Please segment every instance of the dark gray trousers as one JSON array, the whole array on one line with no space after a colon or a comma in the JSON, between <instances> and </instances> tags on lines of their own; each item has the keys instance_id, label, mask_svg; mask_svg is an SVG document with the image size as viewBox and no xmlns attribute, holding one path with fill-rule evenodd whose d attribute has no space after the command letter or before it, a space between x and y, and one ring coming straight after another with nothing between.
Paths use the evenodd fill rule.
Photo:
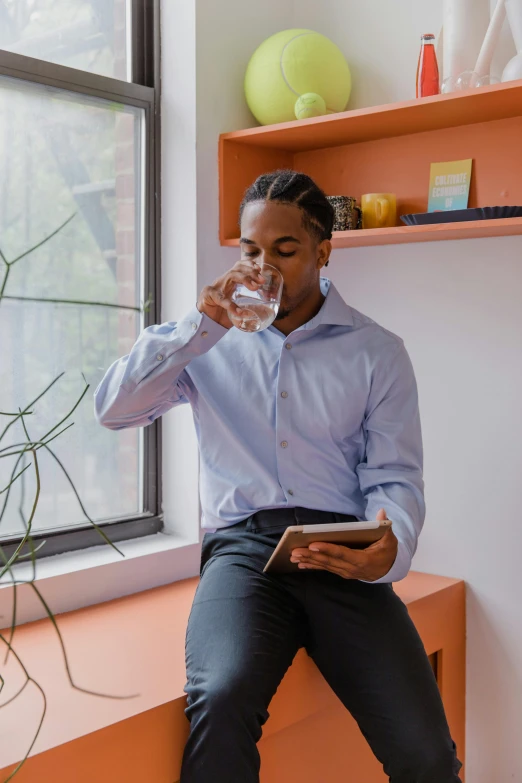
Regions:
<instances>
[{"instance_id":1,"label":"dark gray trousers","mask_svg":"<svg viewBox=\"0 0 522 783\"><path fill-rule=\"evenodd\" d=\"M188 716L191 726L182 764L181 783L258 783L260 760L256 745L268 716L269 703L298 649L304 646L340 700L351 713L392 783L460 783L461 763L457 757L434 674L420 638L405 606L390 584L374 584L345 579L324 571L306 571L285 575L262 574L262 570L284 529L290 524L339 521L355 521L356 517L297 508L258 512L241 523L204 537L200 580L189 619L186 642Z\"/></svg>"}]
</instances>

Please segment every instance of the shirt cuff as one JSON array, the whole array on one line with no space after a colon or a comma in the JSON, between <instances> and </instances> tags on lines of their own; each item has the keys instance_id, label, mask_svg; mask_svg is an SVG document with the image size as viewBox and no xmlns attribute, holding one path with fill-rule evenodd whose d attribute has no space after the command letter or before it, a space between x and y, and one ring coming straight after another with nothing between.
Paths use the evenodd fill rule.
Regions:
<instances>
[{"instance_id":1,"label":"shirt cuff","mask_svg":"<svg viewBox=\"0 0 522 783\"><path fill-rule=\"evenodd\" d=\"M406 577L410 569L412 559L406 545L399 540L398 543L398 551L394 562L389 571L382 577L376 580L357 580L370 584L390 583L399 581Z\"/></svg>"},{"instance_id":2,"label":"shirt cuff","mask_svg":"<svg viewBox=\"0 0 522 783\"><path fill-rule=\"evenodd\" d=\"M200 311L195 305L186 315L183 319L184 322L189 322L194 330L194 336L200 336L204 338L207 345L215 345L229 330L216 322L205 314ZM196 329L193 328L195 323Z\"/></svg>"}]
</instances>

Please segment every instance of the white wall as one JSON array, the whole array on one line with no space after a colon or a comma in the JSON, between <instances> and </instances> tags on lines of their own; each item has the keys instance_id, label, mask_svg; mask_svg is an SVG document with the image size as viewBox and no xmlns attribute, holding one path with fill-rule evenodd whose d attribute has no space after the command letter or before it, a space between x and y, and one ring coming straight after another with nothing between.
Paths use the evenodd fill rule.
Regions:
<instances>
[{"instance_id":1,"label":"white wall","mask_svg":"<svg viewBox=\"0 0 522 783\"><path fill-rule=\"evenodd\" d=\"M424 436L427 518L413 566L418 570L464 578L468 586L468 676L467 783L500 783L522 780L522 758L518 750L522 721L522 618L518 582L522 524L518 519L518 483L522 468L521 414L518 403L522 385L522 307L522 238L504 238L336 251L328 272L348 302L403 337L416 369ZM328 35L343 49L353 69L354 86L351 108L413 98L420 33L440 30L442 2L370 0L364 4L355 0L270 0L258 5L240 0L197 0L196 28L197 98L197 144L195 170L197 193L197 287L193 285L191 257L176 256L172 251L183 224L173 208L193 210L193 204L174 199L174 179L183 175L173 165L175 141L183 109L172 87L174 77L164 70L164 154L171 165L164 169L164 257L172 267L167 279L174 288L187 268L191 294L237 260L237 252L218 246L217 134L254 124L242 97L242 78L250 54L267 35L290 26L308 27ZM499 72L514 50L507 31L494 69ZM164 23L163 47L181 45L179 30ZM177 410L165 417L170 424L178 414Z\"/></svg>"},{"instance_id":2,"label":"white wall","mask_svg":"<svg viewBox=\"0 0 522 783\"><path fill-rule=\"evenodd\" d=\"M198 283L203 286L228 269L237 256L237 251L220 247L218 240L218 224L219 206L217 197L218 179L218 134L257 124L242 97L244 74L249 60L253 52L266 38L282 29L293 26L292 3L287 0L265 0L257 4L243 0L228 0L224 3L213 0L197 0L197 70L198 230Z\"/></svg>"},{"instance_id":3,"label":"white wall","mask_svg":"<svg viewBox=\"0 0 522 783\"><path fill-rule=\"evenodd\" d=\"M197 259L196 102L196 13L194 0L171 1L167 0L161 7L162 31L162 162L162 321L178 320L196 303L198 287ZM198 454L191 413L189 406L182 406L163 417L163 508L166 531L180 533L190 541L199 541ZM199 558L191 556L192 573L197 574Z\"/></svg>"}]
</instances>

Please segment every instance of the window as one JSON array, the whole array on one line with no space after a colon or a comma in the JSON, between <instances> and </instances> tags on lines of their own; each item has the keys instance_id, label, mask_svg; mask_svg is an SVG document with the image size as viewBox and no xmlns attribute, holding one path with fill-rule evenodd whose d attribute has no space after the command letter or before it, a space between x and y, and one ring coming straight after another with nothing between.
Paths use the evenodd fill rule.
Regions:
<instances>
[{"instance_id":1,"label":"window","mask_svg":"<svg viewBox=\"0 0 522 783\"><path fill-rule=\"evenodd\" d=\"M139 0L1 0L0 5L0 251L0 437L0 493L22 469L27 468L0 496L0 539L4 553L10 555L23 538L37 492L38 502L32 522L32 535L40 557L103 542L90 520L115 542L161 529L159 486L160 421L143 430L105 431L93 417L93 393L108 366L131 349L141 329L159 318L158 204L159 164L159 25L157 1ZM48 446L37 449L38 475L31 452L19 453L28 436L33 443L44 439ZM22 420L12 415L28 407L30 411ZM45 437L74 408L72 415ZM48 439L75 422L54 440Z\"/></svg>"},{"instance_id":2,"label":"window","mask_svg":"<svg viewBox=\"0 0 522 783\"><path fill-rule=\"evenodd\" d=\"M129 3L125 0L3 0L0 4L0 47L8 51L94 73L132 81L130 70L131 56L131 47L128 34L131 28Z\"/></svg>"}]
</instances>

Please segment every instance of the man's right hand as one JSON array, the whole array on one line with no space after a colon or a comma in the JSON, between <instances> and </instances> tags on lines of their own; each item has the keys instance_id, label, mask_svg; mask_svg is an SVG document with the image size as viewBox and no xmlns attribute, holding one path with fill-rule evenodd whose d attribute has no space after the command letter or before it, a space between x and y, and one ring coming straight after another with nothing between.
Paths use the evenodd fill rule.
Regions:
<instances>
[{"instance_id":1,"label":"man's right hand","mask_svg":"<svg viewBox=\"0 0 522 783\"><path fill-rule=\"evenodd\" d=\"M263 284L263 278L259 265L254 261L240 260L232 268L223 275L215 280L213 284L205 287L198 298L197 305L198 310L225 328L230 329L233 325L229 317L229 312L240 317L241 311L231 299L235 287L239 282L254 292Z\"/></svg>"}]
</instances>

